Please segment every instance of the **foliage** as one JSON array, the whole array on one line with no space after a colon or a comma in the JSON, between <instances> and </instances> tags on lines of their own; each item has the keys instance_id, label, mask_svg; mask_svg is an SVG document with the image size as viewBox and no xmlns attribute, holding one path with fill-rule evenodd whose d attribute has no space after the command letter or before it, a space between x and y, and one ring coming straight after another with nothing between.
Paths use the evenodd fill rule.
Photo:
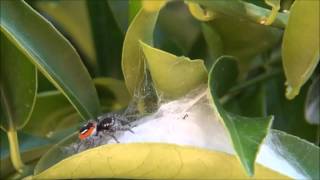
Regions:
<instances>
[{"instance_id":1,"label":"foliage","mask_svg":"<svg viewBox=\"0 0 320 180\"><path fill-rule=\"evenodd\" d=\"M197 0L171 1L132 0L124 1L102 0L55 1L27 0L1 1L1 79L0 83L1 97L0 123L1 127L1 178L19 178L30 176L37 178L169 178L174 176L178 178L225 178L253 176L258 177L285 177L256 163L256 157L266 137L271 133L277 137L279 147L284 147L284 158L290 162L297 163L307 177L313 178L318 176L316 161L311 155L303 156L308 153L315 156L319 151L319 39L319 1L287 0L267 0L263 1L245 0L221 1ZM60 156L56 150L61 144L75 140L74 134L82 123L95 118L102 113L121 110L128 106L149 74L154 85L152 96L173 101L205 83L210 91L209 99L216 114L223 124L240 162L233 156L219 152L167 144L125 144L105 145L68 157ZM93 171L89 171L85 164L89 162ZM80 164L75 169L71 165L76 161ZM235 173L230 176L224 173L229 170ZM199 159L208 166L203 169ZM113 162L106 161L100 157L110 158ZM197 158L196 164L187 164ZM136 154L134 158L123 154ZM108 156L97 156L108 152ZM101 168L108 167L110 171Z\"/></svg>"}]
</instances>

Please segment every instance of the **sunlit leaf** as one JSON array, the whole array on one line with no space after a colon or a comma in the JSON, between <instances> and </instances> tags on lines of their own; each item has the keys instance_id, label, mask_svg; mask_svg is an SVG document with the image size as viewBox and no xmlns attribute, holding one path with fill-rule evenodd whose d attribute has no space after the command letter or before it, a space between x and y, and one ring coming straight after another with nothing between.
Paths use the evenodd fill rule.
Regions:
<instances>
[{"instance_id":1,"label":"sunlit leaf","mask_svg":"<svg viewBox=\"0 0 320 180\"><path fill-rule=\"evenodd\" d=\"M240 165L235 157L224 153L189 147L166 144L149 143L143 144L126 144L104 145L75 155L63 160L49 168L41 171L36 170L36 179L42 179L46 178L55 179L60 178L64 179L89 178L126 178L149 179L206 179L247 178ZM259 178L286 179L286 177L268 169L260 165L256 165L256 173L255 178Z\"/></svg>"},{"instance_id":2,"label":"sunlit leaf","mask_svg":"<svg viewBox=\"0 0 320 180\"><path fill-rule=\"evenodd\" d=\"M140 43L147 61L149 70L156 88L160 94L170 98L177 98L181 96L194 89L200 85L206 83L207 79L207 71L202 60L191 60L186 57L178 57L174 55L158 49L152 47L140 41Z\"/></svg>"},{"instance_id":3,"label":"sunlit leaf","mask_svg":"<svg viewBox=\"0 0 320 180\"><path fill-rule=\"evenodd\" d=\"M96 117L100 112L100 107L97 94L87 70L86 70L74 48L70 44L56 29L28 5L22 1L3 1L1 4L1 30L28 58L69 100L74 106L84 119Z\"/></svg>"},{"instance_id":4,"label":"sunlit leaf","mask_svg":"<svg viewBox=\"0 0 320 180\"><path fill-rule=\"evenodd\" d=\"M250 176L254 174L254 164L259 148L263 141L266 136L271 124L273 117L263 117L251 118L237 115L226 111L219 102L219 96L223 95L230 87L235 81L237 76L237 65L235 59L231 57L221 56L213 66L209 74L209 86L213 102L213 106L219 117L224 124L229 134L234 148L242 164L246 171Z\"/></svg>"},{"instance_id":5,"label":"sunlit leaf","mask_svg":"<svg viewBox=\"0 0 320 180\"><path fill-rule=\"evenodd\" d=\"M142 52L140 47L139 40L140 40L153 46L153 33L158 16L159 11L149 12L141 9L136 16L129 27L125 38L123 46L122 59L122 69L126 85L130 94L133 95L135 89L143 79L144 67L144 63L142 57Z\"/></svg>"},{"instance_id":6,"label":"sunlit leaf","mask_svg":"<svg viewBox=\"0 0 320 180\"><path fill-rule=\"evenodd\" d=\"M150 12L158 11L166 4L168 0L162 0L152 1L146 0L142 0L142 7L147 11L152 11Z\"/></svg>"},{"instance_id":7,"label":"sunlit leaf","mask_svg":"<svg viewBox=\"0 0 320 180\"><path fill-rule=\"evenodd\" d=\"M320 30L319 27L320 1L308 0L296 0L293 4L290 10L290 15L287 27L286 27L283 39L282 45L282 49L283 65L287 81L286 83L287 87L286 92L286 96L288 99L292 99L299 94L300 89L305 83L309 78L316 67L319 61L319 38L320 38L319 34Z\"/></svg>"},{"instance_id":8,"label":"sunlit leaf","mask_svg":"<svg viewBox=\"0 0 320 180\"><path fill-rule=\"evenodd\" d=\"M11 41L0 32L1 46L1 63L0 61L1 75L0 87L1 93L1 108L0 125L3 130L15 130L20 129L25 126L29 119L35 102L35 98L37 91L37 74L35 66L28 61L27 57L23 54L19 50Z\"/></svg>"}]
</instances>

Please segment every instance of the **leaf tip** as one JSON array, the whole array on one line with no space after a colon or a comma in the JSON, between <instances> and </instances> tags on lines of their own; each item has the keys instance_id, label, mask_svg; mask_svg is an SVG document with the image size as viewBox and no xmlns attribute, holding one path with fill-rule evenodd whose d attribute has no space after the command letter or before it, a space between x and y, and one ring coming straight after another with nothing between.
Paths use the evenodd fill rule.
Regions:
<instances>
[{"instance_id":1,"label":"leaf tip","mask_svg":"<svg viewBox=\"0 0 320 180\"><path fill-rule=\"evenodd\" d=\"M294 87L290 85L287 85L286 92L286 98L290 100L294 99L299 93L300 91L300 87Z\"/></svg>"}]
</instances>

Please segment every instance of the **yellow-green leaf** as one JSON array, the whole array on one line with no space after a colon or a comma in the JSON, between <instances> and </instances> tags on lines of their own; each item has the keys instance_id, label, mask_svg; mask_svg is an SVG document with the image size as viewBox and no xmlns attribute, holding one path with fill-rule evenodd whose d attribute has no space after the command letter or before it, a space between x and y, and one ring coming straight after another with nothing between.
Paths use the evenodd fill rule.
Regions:
<instances>
[{"instance_id":1,"label":"yellow-green leaf","mask_svg":"<svg viewBox=\"0 0 320 180\"><path fill-rule=\"evenodd\" d=\"M168 0L161 0L153 1L147 0L143 0L142 3L142 7L147 11L153 12L154 11L158 11L166 4Z\"/></svg>"},{"instance_id":2,"label":"yellow-green leaf","mask_svg":"<svg viewBox=\"0 0 320 180\"><path fill-rule=\"evenodd\" d=\"M147 143L138 143L136 144L121 144L105 145L79 153L63 160L34 176L35 179L66 179L89 178L123 178L146 179L211 179L215 178L220 179L234 179L232 178L243 179L248 178L242 170L240 165L235 157L224 153L189 147L169 144ZM256 164L256 173L255 178L288 179L287 177L264 167L260 165Z\"/></svg>"},{"instance_id":3,"label":"yellow-green leaf","mask_svg":"<svg viewBox=\"0 0 320 180\"><path fill-rule=\"evenodd\" d=\"M162 93L165 97L172 98L177 98L186 94L186 93L202 84L206 83L207 79L207 71L202 60L199 59L195 60L191 60L186 57L178 57L174 55L169 53L152 47L140 41L141 46L147 62L149 70L156 88L161 95Z\"/></svg>"},{"instance_id":4,"label":"yellow-green leaf","mask_svg":"<svg viewBox=\"0 0 320 180\"><path fill-rule=\"evenodd\" d=\"M316 0L296 0L291 7L289 19L287 27L286 27L283 39L282 50L283 64L286 77L287 81L286 83L287 85L286 96L288 99L292 99L299 94L300 89L303 85L309 78L317 65L319 61L319 31L320 33L319 24L319 13L320 1Z\"/></svg>"},{"instance_id":5,"label":"yellow-green leaf","mask_svg":"<svg viewBox=\"0 0 320 180\"><path fill-rule=\"evenodd\" d=\"M141 56L142 52L140 49L139 40L141 40L149 44L153 44L153 33L158 16L159 11L155 11L149 12L141 9L136 16L129 27L125 37L122 54L122 69L126 85L130 94L133 95L135 89L139 84L143 78L144 68L144 64L143 60Z\"/></svg>"}]
</instances>

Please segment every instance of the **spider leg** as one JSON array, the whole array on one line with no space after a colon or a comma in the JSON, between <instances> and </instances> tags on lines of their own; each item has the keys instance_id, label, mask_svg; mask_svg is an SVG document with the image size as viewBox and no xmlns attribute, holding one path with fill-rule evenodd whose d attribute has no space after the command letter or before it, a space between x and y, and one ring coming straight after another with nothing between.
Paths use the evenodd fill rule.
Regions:
<instances>
[{"instance_id":1,"label":"spider leg","mask_svg":"<svg viewBox=\"0 0 320 180\"><path fill-rule=\"evenodd\" d=\"M129 127L119 127L115 130L122 131L128 131L132 133L133 135L134 133L135 132L131 129L130 125Z\"/></svg>"},{"instance_id":2,"label":"spider leg","mask_svg":"<svg viewBox=\"0 0 320 180\"><path fill-rule=\"evenodd\" d=\"M118 143L120 143L120 141L112 134L107 134L110 136Z\"/></svg>"}]
</instances>

